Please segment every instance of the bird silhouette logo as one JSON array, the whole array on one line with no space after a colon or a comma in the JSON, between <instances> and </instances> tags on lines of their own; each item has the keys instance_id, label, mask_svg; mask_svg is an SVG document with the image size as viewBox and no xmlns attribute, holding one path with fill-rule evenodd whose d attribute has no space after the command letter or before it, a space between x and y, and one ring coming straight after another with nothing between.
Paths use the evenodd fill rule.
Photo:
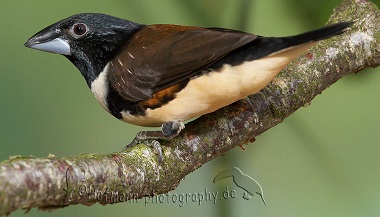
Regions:
<instances>
[{"instance_id":1,"label":"bird silhouette logo","mask_svg":"<svg viewBox=\"0 0 380 217\"><path fill-rule=\"evenodd\" d=\"M262 188L260 184L254 179L248 175L244 174L239 168L235 167L232 167L234 168L224 170L214 177L213 183L222 179L232 177L233 182L240 188L244 190L243 197L243 198L247 200L251 199L252 196L254 196L254 193L258 194L261 198L264 204L266 205L266 201L265 201Z\"/></svg>"}]
</instances>

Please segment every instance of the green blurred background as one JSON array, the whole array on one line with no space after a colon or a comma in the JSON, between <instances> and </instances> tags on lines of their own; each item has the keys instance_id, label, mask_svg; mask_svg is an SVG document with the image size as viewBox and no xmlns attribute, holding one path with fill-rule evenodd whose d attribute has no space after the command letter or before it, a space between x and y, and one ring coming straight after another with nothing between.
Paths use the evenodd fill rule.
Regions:
<instances>
[{"instance_id":1,"label":"green blurred background","mask_svg":"<svg viewBox=\"0 0 380 217\"><path fill-rule=\"evenodd\" d=\"M310 106L301 109L283 122L257 138L256 142L247 146L245 152L237 148L205 165L186 177L172 194L193 193L208 191L223 193L226 186L238 193L239 197L225 200L219 200L215 203L205 202L201 204L190 202L181 207L176 203L149 204L146 208L142 199L134 203L123 203L105 206L97 204L90 207L79 205L57 210L52 213L31 210L26 216L219 216L380 216L380 158L380 117L377 113L380 106L379 91L380 74L379 69L368 70L345 77L317 97ZM83 153L107 153L119 150L132 139L141 128L129 125L115 119L98 105L77 69L63 57L29 49L23 47L24 42L35 33L46 26L70 15L81 12L100 12L147 24L162 23L232 28L270 36L281 36L294 34L322 26L340 0L269 0L241 1L235 0L181 1L177 0L93 1L37 1L5 0L1 2L0 37L0 161L12 155L32 155L42 157L52 153L58 157L76 155ZM257 196L245 201L241 196L243 192L229 180L222 180L216 185L212 183L214 176L223 170L235 166L243 171L260 182L268 205L264 205ZM22 216L24 211L16 211L13 216Z\"/></svg>"}]
</instances>

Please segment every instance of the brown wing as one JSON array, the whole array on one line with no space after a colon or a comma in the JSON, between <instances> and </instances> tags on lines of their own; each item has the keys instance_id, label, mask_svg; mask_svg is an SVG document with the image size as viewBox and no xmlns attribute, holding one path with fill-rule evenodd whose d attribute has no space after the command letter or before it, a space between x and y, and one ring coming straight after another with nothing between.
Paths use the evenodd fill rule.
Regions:
<instances>
[{"instance_id":1,"label":"brown wing","mask_svg":"<svg viewBox=\"0 0 380 217\"><path fill-rule=\"evenodd\" d=\"M126 48L111 61L108 76L111 85L124 99L132 101L140 101L150 99L154 93L178 83L198 74L208 66L234 50L254 40L257 36L247 33L223 29L210 29L195 27L168 25L152 25L144 27L131 38Z\"/></svg>"}]
</instances>

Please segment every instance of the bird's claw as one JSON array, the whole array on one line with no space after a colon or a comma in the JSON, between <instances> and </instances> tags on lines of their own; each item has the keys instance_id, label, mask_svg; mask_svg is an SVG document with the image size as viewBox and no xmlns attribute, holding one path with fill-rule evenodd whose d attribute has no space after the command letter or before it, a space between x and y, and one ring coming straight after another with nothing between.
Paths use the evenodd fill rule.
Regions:
<instances>
[{"instance_id":1,"label":"bird's claw","mask_svg":"<svg viewBox=\"0 0 380 217\"><path fill-rule=\"evenodd\" d=\"M129 144L123 148L123 151L136 145L140 143L143 143L150 147L152 147L158 155L158 162L161 163L163 159L162 153L162 149L159 141L157 140L169 140L177 136L181 131L181 130L185 128L183 121L175 120L176 121L171 121L163 123L162 126L162 131L142 131L138 133L137 134L130 144Z\"/></svg>"},{"instance_id":2,"label":"bird's claw","mask_svg":"<svg viewBox=\"0 0 380 217\"><path fill-rule=\"evenodd\" d=\"M162 132L166 139L170 139L176 137L181 131L181 130L185 128L183 121L170 121L162 124Z\"/></svg>"},{"instance_id":3,"label":"bird's claw","mask_svg":"<svg viewBox=\"0 0 380 217\"><path fill-rule=\"evenodd\" d=\"M151 139L143 139L139 136L139 132L134 139L133 138L132 142L125 146L122 151L128 150L127 149L137 145L138 144L142 143L148 146L153 148L153 150L157 153L158 157L158 161L159 165L162 161L163 159L162 153L162 149L159 141ZM141 133L145 131L140 132Z\"/></svg>"},{"instance_id":4,"label":"bird's claw","mask_svg":"<svg viewBox=\"0 0 380 217\"><path fill-rule=\"evenodd\" d=\"M148 146L152 147L155 152L157 153L158 157L158 162L160 165L163 159L162 152L162 150L161 145L159 141L155 140L147 140L146 139L145 144Z\"/></svg>"}]
</instances>

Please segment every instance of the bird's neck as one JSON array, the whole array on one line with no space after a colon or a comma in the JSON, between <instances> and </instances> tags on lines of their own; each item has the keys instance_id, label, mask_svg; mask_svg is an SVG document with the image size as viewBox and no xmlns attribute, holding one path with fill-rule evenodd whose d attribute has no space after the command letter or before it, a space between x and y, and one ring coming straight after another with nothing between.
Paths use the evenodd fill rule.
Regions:
<instances>
[{"instance_id":1,"label":"bird's neck","mask_svg":"<svg viewBox=\"0 0 380 217\"><path fill-rule=\"evenodd\" d=\"M88 86L91 88L91 84L99 75L103 70L105 67L107 63L107 61L100 61L92 60L84 55L80 58L78 58L71 56L66 56L78 69L81 73L85 80Z\"/></svg>"}]
</instances>

